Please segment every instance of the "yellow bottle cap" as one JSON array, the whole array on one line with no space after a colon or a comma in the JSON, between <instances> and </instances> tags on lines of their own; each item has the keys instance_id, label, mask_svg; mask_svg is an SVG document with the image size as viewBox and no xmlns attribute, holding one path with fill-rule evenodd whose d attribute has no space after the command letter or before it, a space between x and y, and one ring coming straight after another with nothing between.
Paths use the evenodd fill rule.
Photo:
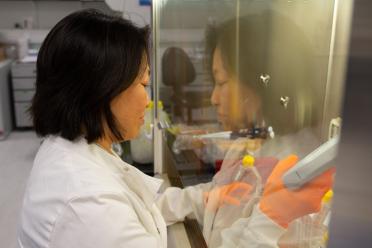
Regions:
<instances>
[{"instance_id":1,"label":"yellow bottle cap","mask_svg":"<svg viewBox=\"0 0 372 248\"><path fill-rule=\"evenodd\" d=\"M152 109L154 106L154 102L151 100L148 105L147 107L148 109Z\"/></svg>"},{"instance_id":2,"label":"yellow bottle cap","mask_svg":"<svg viewBox=\"0 0 372 248\"><path fill-rule=\"evenodd\" d=\"M322 202L327 203L328 203L332 200L333 196L333 190L331 190L327 191L327 193L323 196L322 201Z\"/></svg>"},{"instance_id":3,"label":"yellow bottle cap","mask_svg":"<svg viewBox=\"0 0 372 248\"><path fill-rule=\"evenodd\" d=\"M159 109L163 109L163 105L162 101L159 100L158 103L158 107Z\"/></svg>"},{"instance_id":4,"label":"yellow bottle cap","mask_svg":"<svg viewBox=\"0 0 372 248\"><path fill-rule=\"evenodd\" d=\"M254 165L255 160L253 156L249 155L245 155L243 158L242 163L243 167L253 167Z\"/></svg>"}]
</instances>

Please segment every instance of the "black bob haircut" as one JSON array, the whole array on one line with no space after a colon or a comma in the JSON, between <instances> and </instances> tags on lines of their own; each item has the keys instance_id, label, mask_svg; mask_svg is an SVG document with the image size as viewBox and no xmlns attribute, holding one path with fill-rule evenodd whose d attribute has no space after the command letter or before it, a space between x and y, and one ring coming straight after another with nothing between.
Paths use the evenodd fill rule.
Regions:
<instances>
[{"instance_id":1,"label":"black bob haircut","mask_svg":"<svg viewBox=\"0 0 372 248\"><path fill-rule=\"evenodd\" d=\"M111 111L110 102L123 91L131 85L139 74L143 72L143 61L149 57L148 50L149 27L141 28L137 27L129 21L121 18L107 15L92 9L75 12L65 17L54 26L45 39L40 49L37 60L37 69L36 92L30 109L35 131L39 136L58 135L72 141L83 135L90 143L104 136L104 125L107 125L114 137L119 140L123 140L123 136Z\"/></svg>"}]
</instances>

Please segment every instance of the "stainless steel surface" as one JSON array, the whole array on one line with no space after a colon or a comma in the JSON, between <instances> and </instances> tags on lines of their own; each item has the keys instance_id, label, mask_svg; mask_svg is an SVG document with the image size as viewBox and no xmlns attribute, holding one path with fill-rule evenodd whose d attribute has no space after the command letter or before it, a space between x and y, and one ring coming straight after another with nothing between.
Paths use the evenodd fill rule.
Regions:
<instances>
[{"instance_id":1,"label":"stainless steel surface","mask_svg":"<svg viewBox=\"0 0 372 248\"><path fill-rule=\"evenodd\" d=\"M158 49L155 47L158 42L158 32L152 32L152 42L153 46L152 48L151 69L151 80L153 92L154 106L154 118L153 122L154 126L153 130L154 134L153 138L154 146L154 174L160 174L164 173L163 156L164 151L163 148L163 130L159 128L160 123L159 114L159 108L158 104L159 98L159 83L157 79L158 77L158 70L160 70L157 65L159 62L157 61L158 57ZM151 6L152 10L151 12L152 26L156 28L159 24L158 15L159 1L153 1Z\"/></svg>"},{"instance_id":2,"label":"stainless steel surface","mask_svg":"<svg viewBox=\"0 0 372 248\"><path fill-rule=\"evenodd\" d=\"M333 63L328 65L327 84L325 99L323 118L324 120L321 133L322 140L327 140L329 135L329 124L332 119L339 117L342 110L342 106L344 90L344 84L347 65L347 60L349 45L351 20L353 1L354 0L342 1L337 0L335 5L333 22L334 28L332 29L331 52L330 59Z\"/></svg>"}]
</instances>

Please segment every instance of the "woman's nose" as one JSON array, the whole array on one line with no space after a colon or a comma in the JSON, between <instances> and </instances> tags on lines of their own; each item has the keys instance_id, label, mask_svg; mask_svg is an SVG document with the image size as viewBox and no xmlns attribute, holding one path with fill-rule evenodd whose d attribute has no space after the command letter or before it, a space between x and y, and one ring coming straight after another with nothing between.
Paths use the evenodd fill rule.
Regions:
<instances>
[{"instance_id":1,"label":"woman's nose","mask_svg":"<svg viewBox=\"0 0 372 248\"><path fill-rule=\"evenodd\" d=\"M212 105L218 106L217 105L219 104L220 97L219 90L218 91L217 87L214 87L211 97L211 101Z\"/></svg>"}]
</instances>

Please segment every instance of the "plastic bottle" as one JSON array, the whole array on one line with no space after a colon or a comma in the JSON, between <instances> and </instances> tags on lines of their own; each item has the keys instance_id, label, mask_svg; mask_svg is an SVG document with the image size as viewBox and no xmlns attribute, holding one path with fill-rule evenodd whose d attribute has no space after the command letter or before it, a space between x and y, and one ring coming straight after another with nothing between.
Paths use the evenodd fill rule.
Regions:
<instances>
[{"instance_id":1,"label":"plastic bottle","mask_svg":"<svg viewBox=\"0 0 372 248\"><path fill-rule=\"evenodd\" d=\"M328 236L328 228L330 220L331 214L331 207L333 196L333 191L329 190L324 196L322 199L322 204L320 212L318 214L315 219L315 226L317 226L321 232L321 238L319 243L319 247L324 248L327 246Z\"/></svg>"},{"instance_id":2,"label":"plastic bottle","mask_svg":"<svg viewBox=\"0 0 372 248\"><path fill-rule=\"evenodd\" d=\"M144 124L141 128L138 137L135 139L131 140L130 145L132 159L136 162L144 164L153 162L153 132L154 110L154 102L151 100L145 111ZM160 101L158 101L158 106L159 120L165 122L170 123L169 118L167 114L163 109L163 103Z\"/></svg>"},{"instance_id":3,"label":"plastic bottle","mask_svg":"<svg viewBox=\"0 0 372 248\"><path fill-rule=\"evenodd\" d=\"M144 124L142 128L141 126L142 135L143 133L148 139L152 139L152 131L154 116L154 102L152 101L151 100L145 112L144 120Z\"/></svg>"},{"instance_id":4,"label":"plastic bottle","mask_svg":"<svg viewBox=\"0 0 372 248\"><path fill-rule=\"evenodd\" d=\"M333 196L333 192L334 191L330 190L323 196L322 201L321 209L320 211L316 217L316 224L328 226L329 225L331 206L331 204Z\"/></svg>"},{"instance_id":5,"label":"plastic bottle","mask_svg":"<svg viewBox=\"0 0 372 248\"><path fill-rule=\"evenodd\" d=\"M255 177L256 179L255 196L259 197L258 196L262 193L262 179L257 169L254 165L255 161L255 159L253 156L249 155L245 155L242 160L241 166L240 167L234 178L234 181L242 181L243 176L249 171L251 171Z\"/></svg>"},{"instance_id":6,"label":"plastic bottle","mask_svg":"<svg viewBox=\"0 0 372 248\"><path fill-rule=\"evenodd\" d=\"M331 202L333 195L333 191L329 190L322 198L321 210L316 214L312 214L306 215L300 218L298 222L299 227L299 231L297 239L298 245L299 248L325 248L327 243L328 237L328 228L330 216L331 206Z\"/></svg>"},{"instance_id":7,"label":"plastic bottle","mask_svg":"<svg viewBox=\"0 0 372 248\"><path fill-rule=\"evenodd\" d=\"M130 146L131 154L132 158L135 162L144 164L153 162L153 134L152 129L154 102L151 100L145 111L144 120L144 125L140 129L139 134L137 138L130 141Z\"/></svg>"},{"instance_id":8,"label":"plastic bottle","mask_svg":"<svg viewBox=\"0 0 372 248\"><path fill-rule=\"evenodd\" d=\"M328 241L329 237L328 230L326 230L323 235L323 238L319 247L322 248L326 248L327 246Z\"/></svg>"},{"instance_id":9,"label":"plastic bottle","mask_svg":"<svg viewBox=\"0 0 372 248\"><path fill-rule=\"evenodd\" d=\"M254 164L255 160L253 156L249 155L245 155L242 160L242 162L240 167L237 173L234 178L234 181L241 181L242 178L250 168L254 167Z\"/></svg>"},{"instance_id":10,"label":"plastic bottle","mask_svg":"<svg viewBox=\"0 0 372 248\"><path fill-rule=\"evenodd\" d=\"M253 194L251 194L250 199L245 205L245 206L242 211L242 216L249 216L251 213L253 206L258 203L259 200L262 194L263 188L262 179L257 169L254 165L255 164L255 160L254 156L248 154L243 157L240 167L234 178L234 181L240 181L244 182L244 175L248 173L252 174L255 178L255 184L253 181L251 185L255 187Z\"/></svg>"}]
</instances>

